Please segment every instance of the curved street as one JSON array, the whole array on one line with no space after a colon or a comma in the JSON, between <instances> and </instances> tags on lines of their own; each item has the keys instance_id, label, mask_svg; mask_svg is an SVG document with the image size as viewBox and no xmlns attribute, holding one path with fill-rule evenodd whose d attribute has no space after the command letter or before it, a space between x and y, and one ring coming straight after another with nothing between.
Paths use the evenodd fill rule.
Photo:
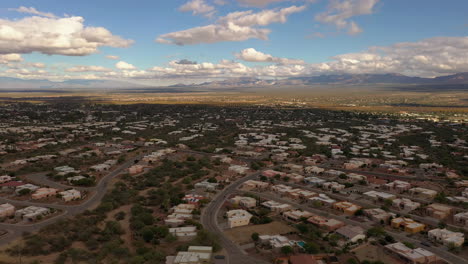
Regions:
<instances>
[{"instance_id":1,"label":"curved street","mask_svg":"<svg viewBox=\"0 0 468 264\"><path fill-rule=\"evenodd\" d=\"M215 234L219 239L222 247L226 250L227 254L226 258L228 263L237 264L256 264L269 263L249 256L235 243L226 237L226 236L221 230L217 221L217 217L220 209L223 204L228 196L237 192L237 188L241 185L248 180L254 179L259 176L262 172L257 172L242 178L234 182L228 186L223 190L217 194L203 211L201 217L201 221L205 229Z\"/></svg>"},{"instance_id":2,"label":"curved street","mask_svg":"<svg viewBox=\"0 0 468 264\"><path fill-rule=\"evenodd\" d=\"M21 201L4 198L0 198L0 202L8 202L15 205L28 206L32 205L48 207L62 210L62 213L36 223L26 224L10 224L0 223L0 229L5 229L8 233L0 237L0 246L5 245L17 239L25 232L34 232L61 219L77 215L91 208L99 202L101 201L105 194L110 181L132 165L134 164L134 161L139 159L148 154L141 154L125 162L117 168L102 178L97 185L98 186L92 187L94 191L88 199L79 205L65 205L49 204L26 201ZM60 185L59 183L55 183Z\"/></svg>"}]
</instances>

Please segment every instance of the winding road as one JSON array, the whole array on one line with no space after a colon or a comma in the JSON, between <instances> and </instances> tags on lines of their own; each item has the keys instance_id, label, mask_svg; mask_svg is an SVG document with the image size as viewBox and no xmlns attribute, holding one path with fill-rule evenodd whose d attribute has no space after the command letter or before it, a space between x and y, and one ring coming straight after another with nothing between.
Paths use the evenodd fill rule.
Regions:
<instances>
[{"instance_id":1,"label":"winding road","mask_svg":"<svg viewBox=\"0 0 468 264\"><path fill-rule=\"evenodd\" d=\"M220 209L228 196L237 192L237 188L247 181L258 177L262 172L256 172L240 179L232 183L214 197L207 207L203 209L201 217L201 222L205 229L216 235L219 239L222 247L226 250L227 254L226 260L228 264L264 264L268 263L247 255L239 246L228 238L226 236L219 226L217 219Z\"/></svg>"},{"instance_id":2,"label":"winding road","mask_svg":"<svg viewBox=\"0 0 468 264\"><path fill-rule=\"evenodd\" d=\"M0 203L10 203L19 206L32 206L30 205L48 207L61 210L63 212L50 218L44 220L40 222L28 224L10 224L0 223L0 229L5 229L8 233L0 237L0 246L6 245L20 237L25 232L34 232L39 230L44 227L57 221L63 219L80 214L89 209L101 201L105 194L110 181L135 163L133 162L140 159L148 153L143 153L125 162L105 176L100 180L97 186L91 188L93 191L92 195L84 202L78 205L67 205L49 204L27 201L21 201L4 198L0 198ZM62 188L66 187L69 188L71 187L47 180L51 183L49 186L54 187L54 186Z\"/></svg>"}]
</instances>

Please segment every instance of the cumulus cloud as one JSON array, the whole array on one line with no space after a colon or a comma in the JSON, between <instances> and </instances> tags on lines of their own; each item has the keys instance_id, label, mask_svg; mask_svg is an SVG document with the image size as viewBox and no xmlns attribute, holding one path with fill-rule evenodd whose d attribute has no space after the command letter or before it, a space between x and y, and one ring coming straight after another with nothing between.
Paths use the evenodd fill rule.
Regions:
<instances>
[{"instance_id":1,"label":"cumulus cloud","mask_svg":"<svg viewBox=\"0 0 468 264\"><path fill-rule=\"evenodd\" d=\"M10 10L18 12L23 13L31 14L40 16L52 18L56 18L56 16L54 14L45 12L41 12L36 9L33 7L27 7L21 6L18 8L8 9Z\"/></svg>"},{"instance_id":2,"label":"cumulus cloud","mask_svg":"<svg viewBox=\"0 0 468 264\"><path fill-rule=\"evenodd\" d=\"M22 54L27 53L38 52L50 55L54 54L72 56L82 56L92 54L98 52L98 48L103 46L118 47L129 47L134 42L131 40L127 40L113 34L108 30L102 27L85 27L83 17L50 18L46 17L33 16L17 20L0 19L0 54L18 53Z\"/></svg>"},{"instance_id":3,"label":"cumulus cloud","mask_svg":"<svg viewBox=\"0 0 468 264\"><path fill-rule=\"evenodd\" d=\"M23 59L20 54L13 54L15 53L11 54L0 55L0 64L5 64L15 62L21 62Z\"/></svg>"},{"instance_id":4,"label":"cumulus cloud","mask_svg":"<svg viewBox=\"0 0 468 264\"><path fill-rule=\"evenodd\" d=\"M313 65L310 66L310 73L338 73L342 72L355 74L370 73L400 73L415 76L421 76L430 77L468 71L468 61L466 57L468 53L468 37L436 37L414 42L409 42L397 43L391 46L373 47L363 52L344 54L332 57L332 61Z\"/></svg>"},{"instance_id":5,"label":"cumulus cloud","mask_svg":"<svg viewBox=\"0 0 468 264\"><path fill-rule=\"evenodd\" d=\"M119 62L115 64L115 67L121 70L133 70L137 68L133 65L123 61L119 61Z\"/></svg>"},{"instance_id":6,"label":"cumulus cloud","mask_svg":"<svg viewBox=\"0 0 468 264\"><path fill-rule=\"evenodd\" d=\"M285 58L275 57L269 54L266 54L262 52L258 51L253 48L243 49L240 53L235 54L235 56L239 59L246 61L253 62L269 62L287 65L288 64L304 64L304 61L300 60L291 59Z\"/></svg>"},{"instance_id":7,"label":"cumulus cloud","mask_svg":"<svg viewBox=\"0 0 468 264\"><path fill-rule=\"evenodd\" d=\"M69 72L108 72L112 71L111 69L100 66L86 66L78 65L80 66L76 66L69 68L68 68L64 71Z\"/></svg>"},{"instance_id":8,"label":"cumulus cloud","mask_svg":"<svg viewBox=\"0 0 468 264\"><path fill-rule=\"evenodd\" d=\"M179 9L179 11L184 12L192 12L193 15L202 15L207 17L211 17L213 16L215 12L215 8L212 6L208 4L203 0L192 0L182 5Z\"/></svg>"},{"instance_id":9,"label":"cumulus cloud","mask_svg":"<svg viewBox=\"0 0 468 264\"><path fill-rule=\"evenodd\" d=\"M185 59L183 59L176 62L178 64L182 64L193 65L198 63L196 61L192 61Z\"/></svg>"},{"instance_id":10,"label":"cumulus cloud","mask_svg":"<svg viewBox=\"0 0 468 264\"><path fill-rule=\"evenodd\" d=\"M164 44L187 45L205 43L212 43L228 41L244 41L248 39L255 38L264 40L268 40L268 35L271 31L265 28L259 26L265 26L274 23L285 23L287 20L287 16L304 10L306 6L292 6L280 9L265 10L255 13L252 10L239 12L234 12L218 19L215 24L204 26L166 34L159 36L155 41Z\"/></svg>"},{"instance_id":11,"label":"cumulus cloud","mask_svg":"<svg viewBox=\"0 0 468 264\"><path fill-rule=\"evenodd\" d=\"M354 35L361 33L363 31L354 21L350 20L353 17L363 15L368 15L373 13L375 5L377 4L379 0L330 0L330 3L328 7L327 11L319 14L315 17L316 20L323 23L335 25L338 29L343 30L347 30L347 34Z\"/></svg>"},{"instance_id":12,"label":"cumulus cloud","mask_svg":"<svg viewBox=\"0 0 468 264\"><path fill-rule=\"evenodd\" d=\"M107 59L116 60L120 59L120 57L119 56L111 55L107 55L106 57Z\"/></svg>"}]
</instances>

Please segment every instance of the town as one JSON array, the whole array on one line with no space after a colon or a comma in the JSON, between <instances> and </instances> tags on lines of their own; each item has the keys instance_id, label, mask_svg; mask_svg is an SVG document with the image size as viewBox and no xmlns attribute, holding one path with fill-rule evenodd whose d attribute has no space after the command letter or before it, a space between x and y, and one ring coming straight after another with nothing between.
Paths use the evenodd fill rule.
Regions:
<instances>
[{"instance_id":1,"label":"town","mask_svg":"<svg viewBox=\"0 0 468 264\"><path fill-rule=\"evenodd\" d=\"M298 107L131 104L127 105L75 102L17 103L0 105L0 263L135 263L200 264L208 263L349 264L408 263L413 264L468 263L468 127L464 123L360 112L336 111Z\"/></svg>"}]
</instances>

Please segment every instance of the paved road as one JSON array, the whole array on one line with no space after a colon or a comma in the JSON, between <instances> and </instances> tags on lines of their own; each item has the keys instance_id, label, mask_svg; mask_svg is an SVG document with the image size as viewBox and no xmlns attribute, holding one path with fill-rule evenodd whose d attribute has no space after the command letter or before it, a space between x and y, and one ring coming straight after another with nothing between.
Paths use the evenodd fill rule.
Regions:
<instances>
[{"instance_id":1,"label":"paved road","mask_svg":"<svg viewBox=\"0 0 468 264\"><path fill-rule=\"evenodd\" d=\"M373 203L364 199L354 199L348 196L343 195L331 192L325 191L322 189L292 183L288 182L284 182L280 181L280 183L291 186L296 188L300 188L320 193L326 193L330 197L334 199L341 200L347 200L364 207L372 208L379 207L379 204ZM391 208L389 208L390 211L396 214L404 215L408 215L413 219L429 225L436 226L440 223L440 220L429 217L426 217L400 211L395 210ZM467 231L464 227L451 224L447 224L447 226L456 229L461 229ZM364 190L367 191L372 190L369 188Z\"/></svg>"},{"instance_id":2,"label":"paved road","mask_svg":"<svg viewBox=\"0 0 468 264\"><path fill-rule=\"evenodd\" d=\"M81 213L95 205L101 201L105 194L110 181L128 168L134 164L134 160L142 158L147 153L138 155L138 156L127 161L111 172L102 178L89 198L84 202L78 205L68 206L69 205L48 204L25 201L18 201L5 198L0 198L0 201L9 202L13 204L25 206L34 205L49 207L64 211L60 214L39 222L30 224L10 224L0 223L0 229L8 230L8 234L4 235L0 237L0 246L10 243L21 236L25 232L34 232L39 230L44 227L57 221L69 217L74 216Z\"/></svg>"},{"instance_id":3,"label":"paved road","mask_svg":"<svg viewBox=\"0 0 468 264\"><path fill-rule=\"evenodd\" d=\"M40 172L42 173L37 173L33 174L25 175L26 179L35 184L39 184L45 186L58 189L67 189L71 188L76 189L82 191L91 191L96 189L96 187L84 187L69 185L62 184L53 180L49 179L46 172Z\"/></svg>"},{"instance_id":4,"label":"paved road","mask_svg":"<svg viewBox=\"0 0 468 264\"><path fill-rule=\"evenodd\" d=\"M360 222L349 219L342 215L335 215L309 206L305 204L300 204L294 201L288 199L280 198L279 196L268 193L254 192L248 192L264 199L278 201L276 202L287 203L293 205L297 208L302 210L311 212L325 217L331 217L337 219L350 225L357 225L362 227L366 229L373 227L372 223ZM408 237L404 234L386 230L386 232L392 236L399 241L405 241L410 242L419 247L421 247L433 252L444 259L450 263L455 264L468 264L467 260L451 253L442 248L432 247L427 247L421 244L421 241Z\"/></svg>"},{"instance_id":5,"label":"paved road","mask_svg":"<svg viewBox=\"0 0 468 264\"><path fill-rule=\"evenodd\" d=\"M203 211L201 217L201 221L205 229L215 234L219 239L222 247L226 250L227 254L226 258L228 264L259 264L268 263L261 260L256 259L247 255L239 246L229 239L225 235L220 228L217 221L217 217L220 209L224 202L227 197L236 192L238 187L242 185L245 181L253 179L259 176L261 172L257 172L242 178L236 181L217 194Z\"/></svg>"}]
</instances>

